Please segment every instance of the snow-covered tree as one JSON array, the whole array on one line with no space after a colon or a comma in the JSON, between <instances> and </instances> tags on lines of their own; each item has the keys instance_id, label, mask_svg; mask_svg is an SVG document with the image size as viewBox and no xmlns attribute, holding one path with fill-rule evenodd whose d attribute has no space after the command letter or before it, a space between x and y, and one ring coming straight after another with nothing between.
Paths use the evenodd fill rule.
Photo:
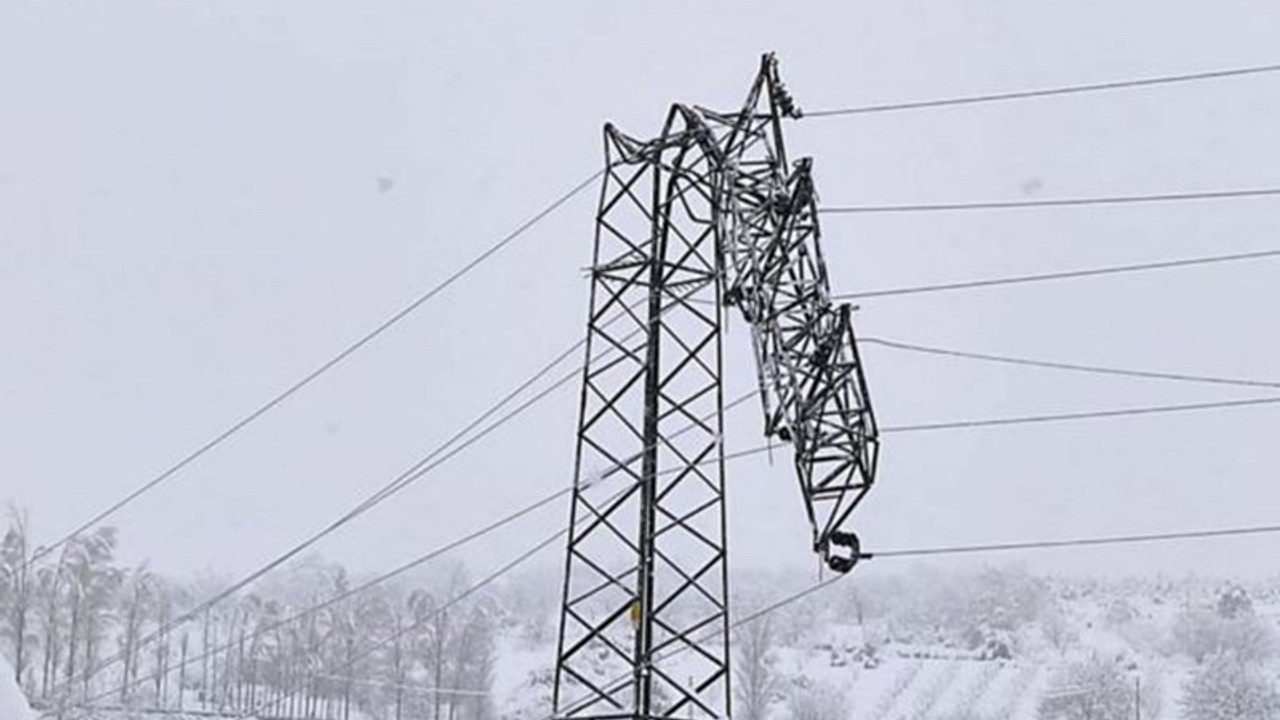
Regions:
<instances>
[{"instance_id":1,"label":"snow-covered tree","mask_svg":"<svg viewBox=\"0 0 1280 720\"><path fill-rule=\"evenodd\" d=\"M1227 618L1207 609L1193 608L1180 613L1174 622L1171 631L1174 646L1198 663L1213 655L1229 652L1244 662L1260 660L1270 655L1274 644L1272 632L1253 612L1239 614L1231 618Z\"/></svg>"},{"instance_id":2,"label":"snow-covered tree","mask_svg":"<svg viewBox=\"0 0 1280 720\"><path fill-rule=\"evenodd\" d=\"M1018 567L1004 568L989 567L985 569L974 579L968 600L968 612L970 616L997 629L1011 631L1036 620L1048 604L1048 588L1043 580Z\"/></svg>"},{"instance_id":3,"label":"snow-covered tree","mask_svg":"<svg viewBox=\"0 0 1280 720\"><path fill-rule=\"evenodd\" d=\"M68 682L75 680L77 669L81 672L82 692L88 693L92 670L97 665L100 646L115 619L114 604L122 573L113 564L116 537L114 528L106 527L87 535L72 538L67 544L72 548L67 566L70 626L68 632L68 647L66 677Z\"/></svg>"},{"instance_id":4,"label":"snow-covered tree","mask_svg":"<svg viewBox=\"0 0 1280 720\"><path fill-rule=\"evenodd\" d=\"M844 720L848 717L850 709L849 698L843 689L829 682L819 681L810 684L806 687L793 687L789 695L787 704L790 720Z\"/></svg>"},{"instance_id":5,"label":"snow-covered tree","mask_svg":"<svg viewBox=\"0 0 1280 720\"><path fill-rule=\"evenodd\" d=\"M495 715L490 698L495 660L493 635L494 629L494 609L487 603L482 602L474 605L459 629L451 659L450 688L460 692L450 694L450 720L489 720Z\"/></svg>"},{"instance_id":6,"label":"snow-covered tree","mask_svg":"<svg viewBox=\"0 0 1280 720\"><path fill-rule=\"evenodd\" d=\"M1052 603L1042 615L1040 622L1040 628L1043 635L1048 642L1060 655L1065 653L1068 648L1079 640L1079 631L1070 621L1060 603Z\"/></svg>"},{"instance_id":7,"label":"snow-covered tree","mask_svg":"<svg viewBox=\"0 0 1280 720\"><path fill-rule=\"evenodd\" d=\"M386 656L386 678L392 692L393 720L402 720L405 707L405 692L412 660L409 654L405 637L408 629L408 609L404 603L398 602L392 607L390 618L391 641Z\"/></svg>"},{"instance_id":8,"label":"snow-covered tree","mask_svg":"<svg viewBox=\"0 0 1280 720\"><path fill-rule=\"evenodd\" d=\"M1253 614L1253 605L1246 589L1238 584L1231 584L1220 593L1216 607L1217 612L1219 616L1228 619L1234 619Z\"/></svg>"},{"instance_id":9,"label":"snow-covered tree","mask_svg":"<svg viewBox=\"0 0 1280 720\"><path fill-rule=\"evenodd\" d=\"M123 582L119 613L121 625L118 641L122 663L122 680L120 688L120 699L123 703L129 695L138 676L143 629L154 600L156 580L149 570L144 567L137 567L128 572Z\"/></svg>"},{"instance_id":10,"label":"snow-covered tree","mask_svg":"<svg viewBox=\"0 0 1280 720\"><path fill-rule=\"evenodd\" d=\"M47 698L54 691L58 679L57 674L62 662L65 632L66 578L65 562L67 555L65 544L57 563L42 566L36 572L37 578L36 593L39 599L37 604L40 640L42 652L40 695Z\"/></svg>"},{"instance_id":11,"label":"snow-covered tree","mask_svg":"<svg viewBox=\"0 0 1280 720\"><path fill-rule=\"evenodd\" d=\"M35 601L35 580L28 516L10 504L9 509L9 526L0 542L0 610L3 614L0 624L0 634L7 639L12 650L13 665L15 680L21 687L28 662L30 649L36 640L33 630L33 605Z\"/></svg>"},{"instance_id":12,"label":"snow-covered tree","mask_svg":"<svg viewBox=\"0 0 1280 720\"><path fill-rule=\"evenodd\" d=\"M1040 720L1129 720L1133 717L1136 698L1135 689L1126 677L1124 669L1115 663L1094 656L1085 660L1069 664L1058 673L1053 687L1041 702L1038 712Z\"/></svg>"},{"instance_id":13,"label":"snow-covered tree","mask_svg":"<svg viewBox=\"0 0 1280 720\"><path fill-rule=\"evenodd\" d=\"M1186 720L1275 720L1280 717L1280 699L1274 687L1255 666L1229 654L1219 654L1211 658L1203 665L1186 686L1182 700L1183 713Z\"/></svg>"}]
</instances>

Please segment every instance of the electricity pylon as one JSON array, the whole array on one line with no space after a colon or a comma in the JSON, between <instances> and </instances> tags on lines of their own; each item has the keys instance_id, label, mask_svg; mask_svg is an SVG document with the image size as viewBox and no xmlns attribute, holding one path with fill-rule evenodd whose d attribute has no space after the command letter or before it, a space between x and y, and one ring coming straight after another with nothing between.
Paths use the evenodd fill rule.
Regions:
<instances>
[{"instance_id":1,"label":"electricity pylon","mask_svg":"<svg viewBox=\"0 0 1280 720\"><path fill-rule=\"evenodd\" d=\"M751 328L766 435L790 444L817 552L837 572L848 572L861 556L856 535L847 527L850 514L873 483L879 442L847 305L833 306L821 251L810 160L787 162L782 123L801 114L779 79L776 59L767 54L741 110L730 113L674 104L658 137L641 141L605 126L606 168L597 219L573 496L553 700L556 716L607 719L730 717L727 549L725 542L722 365L722 330L727 307L737 307ZM597 485L615 485L611 496Z\"/></svg>"}]
</instances>

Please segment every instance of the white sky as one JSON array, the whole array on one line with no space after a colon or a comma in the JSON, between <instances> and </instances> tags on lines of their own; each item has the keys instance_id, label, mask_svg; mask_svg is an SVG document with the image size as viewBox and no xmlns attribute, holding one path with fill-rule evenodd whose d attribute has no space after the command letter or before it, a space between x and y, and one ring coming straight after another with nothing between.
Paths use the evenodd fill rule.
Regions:
<instances>
[{"instance_id":1,"label":"white sky","mask_svg":"<svg viewBox=\"0 0 1280 720\"><path fill-rule=\"evenodd\" d=\"M640 137L654 133L671 101L735 108L766 50L778 51L784 78L802 107L813 109L1279 63L1280 10L1271 1L1199 1L710 3L142 2L10 2L0 7L0 429L0 497L29 508L41 540L51 540L150 477L295 380L599 167L604 120ZM245 572L316 529L415 460L583 333L594 189L286 405L119 514L123 556L175 572ZM1279 185L1280 75L1133 91L850 118L810 119L790 127L791 153L813 156L821 200L833 205L1144 193ZM1277 409L1255 409L885 438L880 482L859 512L867 549L1280 523L1272 448ZM1119 277L864 302L856 318L863 334L960 348L1159 370L1276 379L1276 260ZM947 215L827 217L824 240L833 285L843 291L1279 247L1280 202L1254 201ZM577 389L567 389L319 547L325 555L366 568L386 568L570 482ZM868 346L863 352L878 414L884 425L1252 396L1247 390L1092 377L940 360ZM812 562L790 464L753 460L731 465L731 555L740 566ZM1280 537L1023 556L1033 569L1272 573ZM499 564L566 521L566 501L466 555L482 565ZM744 326L730 330L727 394L734 397L755 382ZM760 444L756 407L735 410L727 443L735 450Z\"/></svg>"}]
</instances>

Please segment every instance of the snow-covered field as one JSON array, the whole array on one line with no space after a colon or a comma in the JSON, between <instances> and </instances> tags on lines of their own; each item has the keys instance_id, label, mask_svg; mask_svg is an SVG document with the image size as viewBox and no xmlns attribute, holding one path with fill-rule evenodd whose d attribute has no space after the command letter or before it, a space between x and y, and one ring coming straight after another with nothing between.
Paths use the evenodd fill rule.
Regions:
<instances>
[{"instance_id":1,"label":"snow-covered field","mask_svg":"<svg viewBox=\"0 0 1280 720\"><path fill-rule=\"evenodd\" d=\"M915 719L944 718L968 713L1003 720L1034 719L1039 693L1047 678L1047 665L1037 662L964 660L943 658L890 658L871 670L858 665L831 664L829 654L823 650L779 649L779 667L785 679L772 715L779 720L789 717L784 700L791 688L802 688L824 683L843 691L847 704L847 720ZM549 713L550 654L523 650L500 656L495 688L502 717L538 720Z\"/></svg>"},{"instance_id":2,"label":"snow-covered field","mask_svg":"<svg viewBox=\"0 0 1280 720\"><path fill-rule=\"evenodd\" d=\"M1140 702L1143 720L1189 720L1183 701L1190 682L1223 650L1246 657L1248 666L1269 685L1276 682L1275 638L1280 636L1280 593L1264 583L1245 589L1226 583L1163 580L1114 582L1050 579L1000 570L972 576L909 576L882 583L858 582L837 586L810 604L771 615L765 652L758 656L770 678L767 703L758 719L788 720L1078 720L1072 715L1045 711L1045 699L1079 690L1080 679L1071 670L1090 663L1104 671L1102 694L1109 693L1122 712L1097 716L1097 720L1129 720ZM543 720L550 715L555 644L554 603L537 602L538 613L527 613L529 592L495 597L495 632L489 684L492 709L465 719ZM33 720L6 666L0 663L0 720ZM385 705L369 714L353 709L350 720L387 720ZM770 581L760 595L765 603L790 582ZM403 720L419 720L430 708L407 711ZM740 640L734 661L740 669L747 663ZM106 713L91 720L130 720L125 715ZM423 688L423 678L413 678L410 690ZM822 698L820 703L803 705L802 698ZM198 704L189 693L186 707Z\"/></svg>"},{"instance_id":3,"label":"snow-covered field","mask_svg":"<svg viewBox=\"0 0 1280 720\"><path fill-rule=\"evenodd\" d=\"M1111 669L1129 707L1140 703L1145 720L1175 720L1188 717L1181 703L1187 683L1199 666L1187 645L1220 630L1204 627L1190 634L1178 626L1190 616L1217 623L1225 584L1095 583L1091 581L1049 582L1045 599L1023 623L1009 623L1005 632L983 627L986 642L969 647L942 625L969 622L978 626L1004 616L1005 607L968 607L974 618L940 620L925 608L916 615L894 606L892 595L882 598L888 605L858 625L837 600L799 632L779 632L767 660L778 682L766 716L771 720L788 720L796 715L790 701L794 696L822 689L839 698L831 716L848 720L1038 720L1045 697L1064 691L1063 673L1069 666L1091 660ZM548 714L553 645L537 645L507 636L501 645L494 684L497 709L502 717L539 720ZM1280 668L1270 657L1271 642L1280 628L1280 603L1274 595L1255 589L1248 615L1266 637L1257 666L1274 681Z\"/></svg>"}]
</instances>

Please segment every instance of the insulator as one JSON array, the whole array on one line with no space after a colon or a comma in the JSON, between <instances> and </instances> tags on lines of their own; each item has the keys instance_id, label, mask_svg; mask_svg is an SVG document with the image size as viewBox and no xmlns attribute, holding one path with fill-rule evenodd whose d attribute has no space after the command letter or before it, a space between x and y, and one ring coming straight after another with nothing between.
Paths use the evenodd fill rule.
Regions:
<instances>
[{"instance_id":1,"label":"insulator","mask_svg":"<svg viewBox=\"0 0 1280 720\"><path fill-rule=\"evenodd\" d=\"M796 183L798 184L793 193L794 201L794 206L797 211L809 204L814 195L812 185L807 182Z\"/></svg>"},{"instance_id":2,"label":"insulator","mask_svg":"<svg viewBox=\"0 0 1280 720\"><path fill-rule=\"evenodd\" d=\"M790 213L791 207L791 202L792 198L790 194L780 191L772 197L773 211L780 215L785 215Z\"/></svg>"},{"instance_id":3,"label":"insulator","mask_svg":"<svg viewBox=\"0 0 1280 720\"><path fill-rule=\"evenodd\" d=\"M776 103L783 115L795 118L799 118L801 113L786 88L785 84L778 80L773 87L773 92Z\"/></svg>"}]
</instances>

